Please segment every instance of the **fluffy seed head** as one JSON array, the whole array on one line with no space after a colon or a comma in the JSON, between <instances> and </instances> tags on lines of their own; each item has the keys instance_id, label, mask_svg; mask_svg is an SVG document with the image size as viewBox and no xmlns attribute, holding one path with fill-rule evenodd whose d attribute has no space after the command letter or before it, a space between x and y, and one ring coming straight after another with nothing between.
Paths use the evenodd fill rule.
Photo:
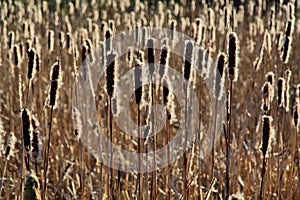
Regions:
<instances>
[{"instance_id":1,"label":"fluffy seed head","mask_svg":"<svg viewBox=\"0 0 300 200\"><path fill-rule=\"evenodd\" d=\"M227 48L228 54L228 71L229 79L232 81L237 81L238 75L239 56L239 41L235 32L233 32L229 34L228 41L228 50Z\"/></svg>"}]
</instances>

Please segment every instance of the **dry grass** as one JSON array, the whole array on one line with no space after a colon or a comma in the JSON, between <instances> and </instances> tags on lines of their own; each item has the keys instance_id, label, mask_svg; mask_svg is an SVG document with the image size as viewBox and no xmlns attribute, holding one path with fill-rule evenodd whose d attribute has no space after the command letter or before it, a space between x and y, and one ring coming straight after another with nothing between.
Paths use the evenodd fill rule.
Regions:
<instances>
[{"instance_id":1,"label":"dry grass","mask_svg":"<svg viewBox=\"0 0 300 200\"><path fill-rule=\"evenodd\" d=\"M41 3L2 1L0 5L0 31L1 35L0 56L0 166L0 199L28 199L28 191L33 190L37 200L41 196L46 199L199 199L259 199L300 199L299 131L295 124L299 121L300 67L300 55L297 49L300 45L300 29L299 8L292 3L284 4L276 3L272 4L267 1L244 1L239 5L221 0L206 4L205 1L165 1L161 2L145 1L96 1L82 2L78 0L72 3L64 1L60 4L45 1ZM224 128L212 154L202 157L197 152L200 147L198 142L192 145L184 155L167 167L151 173L124 172L111 169L101 163L101 158L95 158L81 142L80 136L85 133L81 128L83 123L78 112L72 117L72 103L79 101L72 98L72 90L83 60L93 58L89 55L94 48L106 47L107 51L112 48L109 44L99 43L112 35L130 29L144 26L153 26L175 29L191 37L208 52L215 62L220 51L226 58L224 73L225 81L221 81L224 96L228 97L227 118L224 122ZM113 106L113 114L118 108L116 99L105 91L106 80L104 76L99 78L95 99L98 121L113 143L123 149L130 151L148 152L166 145L174 137L181 119L178 99L172 97L170 88L167 102L163 95L167 92L154 81L144 87L143 102L136 104L134 93L130 99L130 111L127 115L137 124L148 125L149 130L154 130L158 124L149 122L160 113L149 114L150 108L155 104L164 102L171 118L156 136L147 138L147 142L124 133L113 118L109 108ZM205 137L210 121L210 101L208 90L202 78L191 69L187 72L181 69L187 62L172 52L172 44L160 45L168 50L168 61L160 61L162 49L155 49L153 56L148 56L149 49L132 50L130 55L121 55L118 60L120 77L132 68L135 62L142 64L150 60L165 63L185 76L189 73L189 79L186 83L192 85L199 101L199 123L197 127ZM273 139L264 134L263 119L269 116L273 119L272 124ZM230 52L229 41L235 34L239 41L239 54ZM30 115L25 124L32 123L32 127L25 130L21 112L25 107ZM50 67L58 60L60 64L59 77L54 77ZM184 127L193 125L187 113ZM186 108L192 103L186 90ZM234 69L238 76L232 72L232 62L239 60ZM159 77L168 85L170 81L165 77ZM200 55L194 53L194 60L198 59ZM136 157L128 162L137 162ZM262 91L264 85L269 87ZM149 42L147 37L143 43Z\"/></svg>"}]
</instances>

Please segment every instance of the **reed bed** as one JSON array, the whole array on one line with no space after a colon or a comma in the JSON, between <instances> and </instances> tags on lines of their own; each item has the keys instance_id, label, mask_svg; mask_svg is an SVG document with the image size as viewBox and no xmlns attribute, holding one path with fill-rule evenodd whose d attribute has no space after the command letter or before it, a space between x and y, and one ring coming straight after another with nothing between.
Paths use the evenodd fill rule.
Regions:
<instances>
[{"instance_id":1,"label":"reed bed","mask_svg":"<svg viewBox=\"0 0 300 200\"><path fill-rule=\"evenodd\" d=\"M81 1L0 1L0 76L0 199L40 200L49 199L206 199L300 199L299 135L300 131L300 55L297 49L300 45L300 8L297 0L287 1L253 1L210 0L130 1L101 0ZM83 118L90 111L81 108L76 88L82 87L77 80L88 81L94 76L88 64L96 64L98 56L102 58L97 65L106 67L103 74L93 86L91 102L95 102L96 120L111 143L99 148L102 155L93 154L89 146L85 145L87 129L91 120ZM125 31L133 31L134 46L114 45L113 37ZM133 70L132 85L136 90L127 96L120 90L122 77ZM114 162L124 156L113 151L115 146L127 151L141 153L136 157L129 158L120 166L115 166ZM153 37L152 27L167 28L170 34ZM164 147L168 165L160 168L162 159L154 155ZM183 133L180 146L174 146L172 142L181 126ZM97 145L103 142L104 137L98 135L90 141ZM171 156L177 149L185 151L178 159ZM128 122L129 118L136 126L126 122L126 127L120 127L120 121ZM219 125L219 115L212 115L220 112L226 114ZM176 95L178 88L183 88L181 100ZM211 147L206 155L201 150L206 146ZM126 55L117 54L119 49L126 49ZM135 162L139 170L128 169ZM175 31L183 33L186 37L179 38ZM174 85L181 77L183 85ZM181 45L180 56L174 51ZM172 70L178 71L179 76L172 75ZM193 140L189 141L191 132L195 133ZM158 121L165 116L162 126ZM130 102L124 107L126 97ZM152 171L146 171L151 168L157 169ZM123 38L124 44L128 38Z\"/></svg>"}]
</instances>

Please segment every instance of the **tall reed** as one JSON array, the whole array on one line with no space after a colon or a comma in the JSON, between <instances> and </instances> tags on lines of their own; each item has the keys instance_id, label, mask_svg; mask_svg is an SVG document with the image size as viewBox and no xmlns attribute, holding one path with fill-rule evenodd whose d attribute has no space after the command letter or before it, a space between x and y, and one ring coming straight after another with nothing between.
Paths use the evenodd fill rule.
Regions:
<instances>
[{"instance_id":1,"label":"tall reed","mask_svg":"<svg viewBox=\"0 0 300 200\"><path fill-rule=\"evenodd\" d=\"M45 199L47 195L47 178L48 166L49 158L51 155L50 149L51 139L52 122L53 112L54 108L56 108L58 102L59 92L61 77L61 64L59 59L58 61L53 64L51 68L50 75L51 84L50 87L48 96L48 100L47 104L50 108L49 127L47 141L47 147L45 148L44 155L44 163L43 184L43 192L42 199L45 200Z\"/></svg>"}]
</instances>

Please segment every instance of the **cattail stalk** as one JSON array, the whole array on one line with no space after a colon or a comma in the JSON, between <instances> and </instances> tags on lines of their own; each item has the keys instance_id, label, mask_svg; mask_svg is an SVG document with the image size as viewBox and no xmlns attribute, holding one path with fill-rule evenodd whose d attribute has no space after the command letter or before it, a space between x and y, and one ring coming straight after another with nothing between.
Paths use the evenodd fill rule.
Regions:
<instances>
[{"instance_id":1,"label":"cattail stalk","mask_svg":"<svg viewBox=\"0 0 300 200\"><path fill-rule=\"evenodd\" d=\"M282 112L285 105L285 98L286 82L284 78L280 77L278 80L277 87L278 87L277 98L277 106L278 110L277 117L277 142L279 146L279 151L282 151L283 149L283 143L284 139L283 138L283 134L281 131L281 125L280 127L282 121L279 119L282 119ZM280 174L282 170L282 162L283 156L280 157L282 158L278 158L278 162L277 179L279 185L281 181L281 176ZM278 187L277 194L279 196L281 195L281 191L280 187Z\"/></svg>"},{"instance_id":2,"label":"cattail stalk","mask_svg":"<svg viewBox=\"0 0 300 200\"><path fill-rule=\"evenodd\" d=\"M270 143L272 132L272 124L273 118L270 116L265 115L262 117L263 121L263 128L262 143L261 150L263 157L263 163L261 175L262 179L261 180L260 192L259 199L262 200L263 200L264 188L264 176L266 168L266 155L270 147Z\"/></svg>"},{"instance_id":3,"label":"cattail stalk","mask_svg":"<svg viewBox=\"0 0 300 200\"><path fill-rule=\"evenodd\" d=\"M140 109L143 97L142 74L142 62L141 64L140 60L136 59L134 62L134 73L135 93L135 101L138 106L138 111L137 115L138 123L138 151L139 155L138 162L138 171L137 190L138 195L137 193L138 200L139 200L143 197L141 196L142 190L142 184L141 163L141 159L140 155L142 152L142 137L140 128L141 122L140 123L141 112L140 114L141 110Z\"/></svg>"},{"instance_id":4,"label":"cattail stalk","mask_svg":"<svg viewBox=\"0 0 300 200\"><path fill-rule=\"evenodd\" d=\"M47 195L47 176L48 166L48 162L50 155L51 132L52 128L52 121L53 111L56 106L58 102L58 98L59 94L58 95L58 90L60 86L60 69L61 71L60 61L58 61L51 67L50 78L51 78L51 82L48 100L48 105L50 108L49 130L48 135L47 142L47 146L44 153L44 165L43 184L43 192L42 199L45 200L45 199Z\"/></svg>"},{"instance_id":5,"label":"cattail stalk","mask_svg":"<svg viewBox=\"0 0 300 200\"><path fill-rule=\"evenodd\" d=\"M236 82L238 77L239 54L239 41L235 32L233 32L229 34L228 41L228 49L227 47L228 55L228 74L230 82L230 91L229 89L230 95L230 99L228 100L229 104L228 106L229 110L228 123L228 128L226 142L227 149L227 153L226 160L227 158L226 166L225 197L226 200L230 199L229 198L230 188L230 175L229 177L230 169L230 153L231 133L231 122L232 108L233 86L233 82Z\"/></svg>"},{"instance_id":6,"label":"cattail stalk","mask_svg":"<svg viewBox=\"0 0 300 200\"><path fill-rule=\"evenodd\" d=\"M106 67L107 65L106 72L106 90L108 97L108 108L109 128L109 133L111 142L110 143L110 182L110 194L112 198L114 198L114 194L113 189L114 191L113 172L113 159L112 144L113 140L112 113L112 98L114 94L115 90L114 90L116 85L118 68L117 58L117 54L114 52L110 52L112 53L108 53Z\"/></svg>"},{"instance_id":7,"label":"cattail stalk","mask_svg":"<svg viewBox=\"0 0 300 200\"><path fill-rule=\"evenodd\" d=\"M184 54L184 58L183 63L184 61L183 70L183 74L185 91L185 120L184 124L185 136L183 148L184 148L184 155L183 162L184 170L183 168L184 180L184 199L187 200L189 199L188 177L189 172L188 169L188 153L186 152L188 135L187 130L188 110L188 94L187 92L190 80L191 80L192 69L193 53L194 44L190 41L186 41L185 45Z\"/></svg>"}]
</instances>

